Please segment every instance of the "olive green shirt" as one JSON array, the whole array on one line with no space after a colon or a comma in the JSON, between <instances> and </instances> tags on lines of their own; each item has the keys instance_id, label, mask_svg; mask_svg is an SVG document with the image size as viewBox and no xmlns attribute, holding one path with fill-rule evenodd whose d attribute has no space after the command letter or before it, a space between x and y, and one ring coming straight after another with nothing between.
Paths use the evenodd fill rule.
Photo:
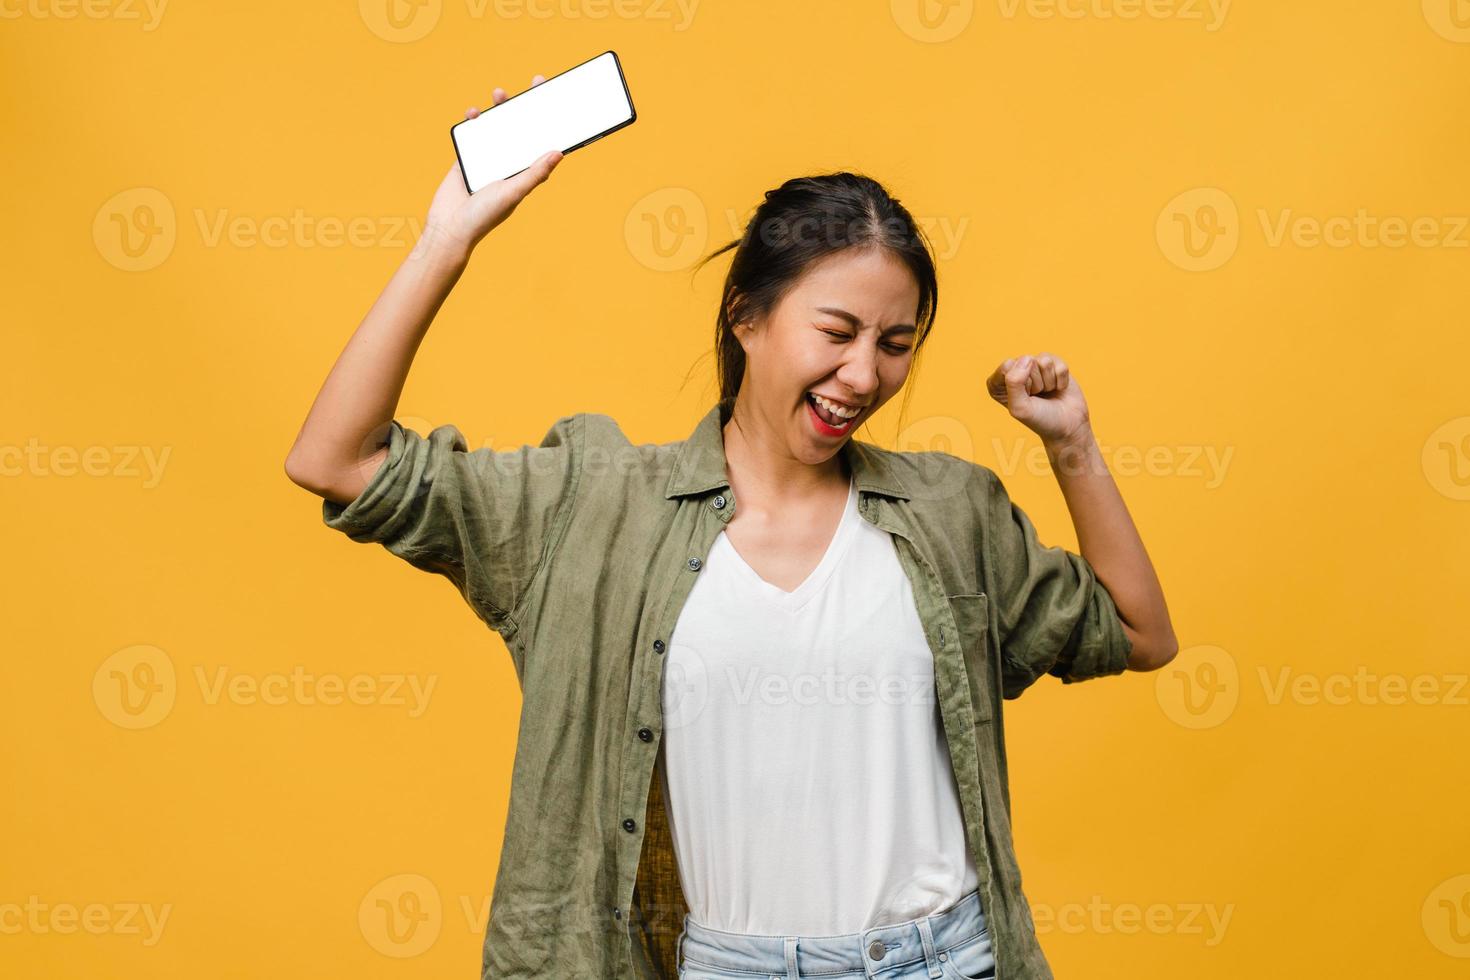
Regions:
<instances>
[{"instance_id":1,"label":"olive green shirt","mask_svg":"<svg viewBox=\"0 0 1470 980\"><path fill-rule=\"evenodd\" d=\"M323 520L355 541L378 543L416 567L444 575L509 649L523 695L506 828L483 948L483 977L510 980L561 978L675 978L676 943L687 914L661 793L662 690L666 645L712 543L739 508L727 476L722 431L729 405L719 401L682 442L634 445L607 414L579 413L558 419L537 447L470 450L456 426L438 426L425 437L393 421L386 460L349 506L323 501ZM942 452L894 452L849 438L840 451L858 488L860 517L891 533L933 655L936 694L997 964L997 980L1045 980L1052 976L1037 939L1012 844L1002 705L1047 673L1067 683L1123 672L1131 647L1111 598L1082 556L1040 544L1032 524L989 468Z\"/></svg>"}]
</instances>

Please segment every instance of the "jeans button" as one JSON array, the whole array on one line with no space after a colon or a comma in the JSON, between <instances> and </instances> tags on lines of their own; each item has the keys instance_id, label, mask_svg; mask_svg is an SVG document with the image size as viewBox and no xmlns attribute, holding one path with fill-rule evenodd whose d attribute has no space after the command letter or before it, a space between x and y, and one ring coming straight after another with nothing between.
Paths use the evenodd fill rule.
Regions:
<instances>
[{"instance_id":1,"label":"jeans button","mask_svg":"<svg viewBox=\"0 0 1470 980\"><path fill-rule=\"evenodd\" d=\"M868 948L868 954L870 958L876 961L882 959L886 953L886 949L883 943L879 940L874 939L870 944Z\"/></svg>"}]
</instances>

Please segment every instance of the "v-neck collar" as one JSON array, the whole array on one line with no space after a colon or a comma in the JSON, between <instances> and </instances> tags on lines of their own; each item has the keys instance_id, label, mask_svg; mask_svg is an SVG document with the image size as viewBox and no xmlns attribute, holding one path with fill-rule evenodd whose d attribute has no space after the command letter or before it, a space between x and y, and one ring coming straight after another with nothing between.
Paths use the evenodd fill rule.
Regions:
<instances>
[{"instance_id":1,"label":"v-neck collar","mask_svg":"<svg viewBox=\"0 0 1470 980\"><path fill-rule=\"evenodd\" d=\"M807 604L823 587L838 566L854 532L854 524L858 520L857 507L858 496L856 481L850 480L844 508L836 529L820 561L799 585L789 592L762 578L737 551L724 530L720 532L721 545L729 556L735 573L745 580L754 591L767 601L789 612L795 612Z\"/></svg>"}]
</instances>

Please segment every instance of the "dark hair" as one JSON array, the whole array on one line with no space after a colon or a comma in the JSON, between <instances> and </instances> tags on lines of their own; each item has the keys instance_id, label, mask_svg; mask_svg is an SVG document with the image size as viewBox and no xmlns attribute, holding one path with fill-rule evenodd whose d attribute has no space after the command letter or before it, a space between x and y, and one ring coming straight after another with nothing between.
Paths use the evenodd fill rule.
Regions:
<instances>
[{"instance_id":1,"label":"dark hair","mask_svg":"<svg viewBox=\"0 0 1470 980\"><path fill-rule=\"evenodd\" d=\"M937 309L937 277L929 241L905 207L877 181L860 173L840 172L792 179L769 191L739 237L713 252L695 265L695 273L712 259L732 248L736 250L725 280L716 321L716 361L721 403L732 406L744 375L745 353L732 328L746 318L767 315L815 260L850 248L885 249L905 263L918 283L919 299L914 352L916 358L931 328Z\"/></svg>"}]
</instances>

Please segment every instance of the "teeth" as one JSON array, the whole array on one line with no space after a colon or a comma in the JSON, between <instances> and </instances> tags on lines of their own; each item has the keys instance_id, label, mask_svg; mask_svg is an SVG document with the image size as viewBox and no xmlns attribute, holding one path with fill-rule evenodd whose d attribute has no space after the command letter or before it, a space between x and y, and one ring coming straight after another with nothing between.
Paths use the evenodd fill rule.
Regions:
<instances>
[{"instance_id":1,"label":"teeth","mask_svg":"<svg viewBox=\"0 0 1470 980\"><path fill-rule=\"evenodd\" d=\"M846 408L816 393L811 393L814 400L816 401L833 414L841 418L850 419L861 413L859 409Z\"/></svg>"}]
</instances>

